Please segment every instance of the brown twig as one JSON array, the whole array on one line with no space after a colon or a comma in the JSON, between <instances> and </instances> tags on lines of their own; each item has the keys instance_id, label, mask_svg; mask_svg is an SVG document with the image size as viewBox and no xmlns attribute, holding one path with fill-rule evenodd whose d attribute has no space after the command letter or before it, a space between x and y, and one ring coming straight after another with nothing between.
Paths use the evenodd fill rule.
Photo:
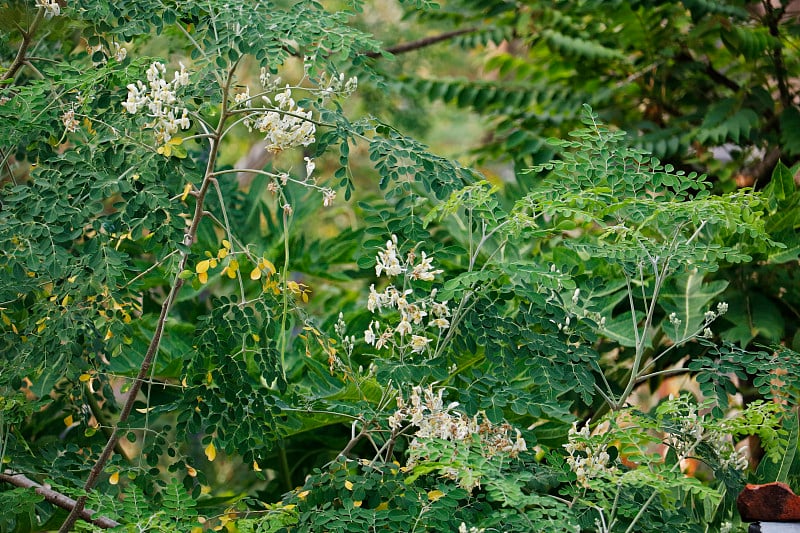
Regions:
<instances>
[{"instance_id":1,"label":"brown twig","mask_svg":"<svg viewBox=\"0 0 800 533\"><path fill-rule=\"evenodd\" d=\"M189 228L183 239L184 250L181 254L178 268L171 288L161 307L160 314L152 338L142 362L137 376L132 385L116 426L113 430L103 450L91 470L83 489L87 492L94 487L113 452L120 437L119 425L125 422L129 417L143 382L147 380L150 368L158 352L169 312L185 281L178 276L186 267L190 253L189 248L194 241L200 222L204 215L204 200L213 180L213 174L218 153L219 142L225 130L225 124L229 114L226 103L236 64L229 71L223 90L222 108L218 125L215 132L209 139L210 146L209 157L200 189L196 194L196 202L194 214ZM75 505L58 532L67 533L71 530L84 508L87 498L84 494L76 500Z\"/></svg>"},{"instance_id":2,"label":"brown twig","mask_svg":"<svg viewBox=\"0 0 800 533\"><path fill-rule=\"evenodd\" d=\"M389 47L382 51L371 51L364 54L368 57L380 57L383 53L387 53L395 55L420 49L462 35L475 32L479 29L474 27L472 28L465 28L451 31L440 34L427 37L405 43L399 44Z\"/></svg>"},{"instance_id":3,"label":"brown twig","mask_svg":"<svg viewBox=\"0 0 800 533\"><path fill-rule=\"evenodd\" d=\"M15 58L6 72L4 72L0 80L5 81L14 78L19 70L25 63L27 59L26 54L32 42L36 30L44 17L45 9L43 7L39 8L33 21L27 30L20 29L22 36L22 42Z\"/></svg>"},{"instance_id":4,"label":"brown twig","mask_svg":"<svg viewBox=\"0 0 800 533\"><path fill-rule=\"evenodd\" d=\"M23 474L13 473L6 474L0 472L0 481L22 488L33 488L37 494L43 496L45 500L65 510L71 511L75 508L76 500L42 485L30 479ZM79 518L105 529L110 529L121 525L114 520L103 516L95 517L96 512L88 509L83 509L79 514Z\"/></svg>"},{"instance_id":5,"label":"brown twig","mask_svg":"<svg viewBox=\"0 0 800 533\"><path fill-rule=\"evenodd\" d=\"M785 12L786 6L776 7L772 6L771 2L763 2L765 10L765 21L771 36L775 38L776 43L772 51L772 57L775 70L775 74L783 110L791 107L792 100L787 81L787 73L783 57L782 47L779 24L782 17Z\"/></svg>"}]
</instances>

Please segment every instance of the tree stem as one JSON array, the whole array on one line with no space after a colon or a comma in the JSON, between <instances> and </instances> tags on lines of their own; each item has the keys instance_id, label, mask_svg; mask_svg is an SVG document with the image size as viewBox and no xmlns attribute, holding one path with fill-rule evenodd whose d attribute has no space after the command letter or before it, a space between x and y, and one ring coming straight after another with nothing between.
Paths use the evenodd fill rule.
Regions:
<instances>
[{"instance_id":1,"label":"tree stem","mask_svg":"<svg viewBox=\"0 0 800 533\"><path fill-rule=\"evenodd\" d=\"M219 145L228 115L227 97L235 65L229 71L227 80L222 88L223 94L220 119L215 132L209 139L210 147L209 156L202 183L196 197L195 211L189 228L183 239L180 261L170 290L162 305L153 336L119 417L117 424L113 429L106 445L92 468L84 486L84 491L88 492L94 488L120 437L119 426L125 422L129 417L143 382L148 378L148 373L158 352L169 312L184 283L179 274L185 269L190 253L189 248L194 241L201 221L204 215L204 201L213 179L212 175L215 168ZM84 494L77 499L70 513L60 528L58 533L68 533L84 510L88 495Z\"/></svg>"}]
</instances>

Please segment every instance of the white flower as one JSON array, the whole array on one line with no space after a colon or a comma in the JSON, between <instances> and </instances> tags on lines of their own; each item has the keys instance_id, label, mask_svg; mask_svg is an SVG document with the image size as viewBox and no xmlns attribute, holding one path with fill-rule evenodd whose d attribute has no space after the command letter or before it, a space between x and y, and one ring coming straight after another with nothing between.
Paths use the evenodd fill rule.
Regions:
<instances>
[{"instance_id":1,"label":"white flower","mask_svg":"<svg viewBox=\"0 0 800 533\"><path fill-rule=\"evenodd\" d=\"M380 310L382 305L382 300L381 296L375 289L374 284L371 284L369 289L370 291L368 298L367 305L368 310L373 313L377 310Z\"/></svg>"},{"instance_id":2,"label":"white flower","mask_svg":"<svg viewBox=\"0 0 800 533\"><path fill-rule=\"evenodd\" d=\"M408 333L409 334L411 333L412 329L411 323L404 317L398 325L395 331L402 336Z\"/></svg>"},{"instance_id":3,"label":"white flower","mask_svg":"<svg viewBox=\"0 0 800 533\"><path fill-rule=\"evenodd\" d=\"M387 241L385 250L381 250L378 252L375 270L376 270L376 276L380 276L384 271L388 277L396 276L406 271L400 263L397 253L397 236L393 234L391 239Z\"/></svg>"},{"instance_id":4,"label":"white flower","mask_svg":"<svg viewBox=\"0 0 800 533\"><path fill-rule=\"evenodd\" d=\"M114 54L113 54L116 61L121 62L127 57L127 49L114 41L113 46Z\"/></svg>"},{"instance_id":5,"label":"white flower","mask_svg":"<svg viewBox=\"0 0 800 533\"><path fill-rule=\"evenodd\" d=\"M572 301L573 305L576 305L578 303L580 295L580 289L578 288L576 288L574 292L572 297Z\"/></svg>"},{"instance_id":6,"label":"white flower","mask_svg":"<svg viewBox=\"0 0 800 533\"><path fill-rule=\"evenodd\" d=\"M309 178L312 174L315 169L315 162L309 157L304 157L305 164L306 170L306 178Z\"/></svg>"},{"instance_id":7,"label":"white flower","mask_svg":"<svg viewBox=\"0 0 800 533\"><path fill-rule=\"evenodd\" d=\"M727 302L719 302L717 305L717 311L718 315L722 315L724 314L728 311L729 307Z\"/></svg>"},{"instance_id":8,"label":"white flower","mask_svg":"<svg viewBox=\"0 0 800 533\"><path fill-rule=\"evenodd\" d=\"M376 340L376 338L375 334L371 329L367 329L364 333L364 337L365 341L368 345L374 345Z\"/></svg>"},{"instance_id":9,"label":"white flower","mask_svg":"<svg viewBox=\"0 0 800 533\"><path fill-rule=\"evenodd\" d=\"M430 321L428 325L434 326L440 329L446 329L450 327L450 321L446 318L441 317L439 318L435 318Z\"/></svg>"},{"instance_id":10,"label":"white flower","mask_svg":"<svg viewBox=\"0 0 800 533\"><path fill-rule=\"evenodd\" d=\"M411 274L412 279L417 279L425 281L433 281L435 275L443 273L443 270L433 270L432 257L428 257L424 251L421 254L421 260L419 264L415 265Z\"/></svg>"},{"instance_id":11,"label":"white flower","mask_svg":"<svg viewBox=\"0 0 800 533\"><path fill-rule=\"evenodd\" d=\"M234 96L234 100L235 104L245 104L249 102L250 98L250 94L249 87L246 86L244 91L238 93Z\"/></svg>"},{"instance_id":12,"label":"white flower","mask_svg":"<svg viewBox=\"0 0 800 533\"><path fill-rule=\"evenodd\" d=\"M291 96L291 89L287 85L284 91L275 95L274 99L278 107L272 111L255 111L242 122L251 130L255 129L266 134L266 149L271 152L279 152L292 147L301 146L307 146L315 141L316 126L308 120L312 118L312 112L299 107ZM262 83L266 82L268 78L266 71L262 71ZM264 100L268 105L272 105L269 99L264 96Z\"/></svg>"},{"instance_id":13,"label":"white flower","mask_svg":"<svg viewBox=\"0 0 800 533\"><path fill-rule=\"evenodd\" d=\"M411 344L412 352L417 353L422 353L425 348L432 340L422 336L416 335L412 335L411 340Z\"/></svg>"},{"instance_id":14,"label":"white flower","mask_svg":"<svg viewBox=\"0 0 800 533\"><path fill-rule=\"evenodd\" d=\"M674 326L676 328L680 327L681 323L682 323L681 319L678 318L676 313L674 312L673 312L668 316L670 324Z\"/></svg>"},{"instance_id":15,"label":"white flower","mask_svg":"<svg viewBox=\"0 0 800 533\"><path fill-rule=\"evenodd\" d=\"M332 205L334 200L336 196L336 192L330 188L325 188L322 190L323 194L323 206L328 207Z\"/></svg>"},{"instance_id":16,"label":"white flower","mask_svg":"<svg viewBox=\"0 0 800 533\"><path fill-rule=\"evenodd\" d=\"M353 76L354 77L349 78L345 84L344 91L346 96L350 95L356 91L358 85L358 81L357 77Z\"/></svg>"},{"instance_id":17,"label":"white flower","mask_svg":"<svg viewBox=\"0 0 800 533\"><path fill-rule=\"evenodd\" d=\"M60 15L60 6L56 0L36 0L36 6L45 10L45 18L49 19Z\"/></svg>"},{"instance_id":18,"label":"white flower","mask_svg":"<svg viewBox=\"0 0 800 533\"><path fill-rule=\"evenodd\" d=\"M157 144L166 144L179 129L187 130L190 126L187 109L178 107L177 88L189 84L189 78L183 63L179 72L175 73L173 81L169 83L165 81L166 67L158 62L153 62L147 70L146 75L150 86L146 86L140 81L128 85L128 99L121 104L130 114L136 114L140 109L147 108L149 115L153 120L145 126L153 129Z\"/></svg>"}]
</instances>

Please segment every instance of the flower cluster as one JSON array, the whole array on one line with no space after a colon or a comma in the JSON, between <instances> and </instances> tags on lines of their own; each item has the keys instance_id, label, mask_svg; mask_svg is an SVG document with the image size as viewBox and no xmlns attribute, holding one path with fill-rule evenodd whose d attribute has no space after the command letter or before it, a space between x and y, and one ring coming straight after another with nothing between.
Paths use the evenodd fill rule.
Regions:
<instances>
[{"instance_id":1,"label":"flower cluster","mask_svg":"<svg viewBox=\"0 0 800 533\"><path fill-rule=\"evenodd\" d=\"M702 329L699 333L702 338L709 338L713 337L713 333L709 326L714 321L720 316L724 315L728 311L729 305L725 302L720 302L717 304L716 311L710 309L704 313ZM682 321L674 311L668 315L668 322L677 330L682 325Z\"/></svg>"},{"instance_id":2,"label":"flower cluster","mask_svg":"<svg viewBox=\"0 0 800 533\"><path fill-rule=\"evenodd\" d=\"M674 413L678 422L677 430L667 435L664 440L665 444L674 450L679 459L683 461L695 455L695 450L700 442L704 442L716 453L720 466L725 469L746 470L750 464L747 455L747 448L736 449L729 435L719 429L707 428L704 422L704 417L699 413L696 405L678 399Z\"/></svg>"},{"instance_id":3,"label":"flower cluster","mask_svg":"<svg viewBox=\"0 0 800 533\"><path fill-rule=\"evenodd\" d=\"M409 445L409 457L406 468L412 468L421 462L438 460L433 456L434 450L427 445L431 439L438 439L471 449L477 448L481 456L488 459L498 455L515 458L522 452L527 450L526 442L519 430L506 423L495 425L481 412L470 418L466 414L454 411L459 404L455 402L444 405L443 396L444 388L434 392L432 385L423 388L419 386L413 386L408 402L399 394L397 400L397 411L388 418L389 427L395 431L399 431L406 420L417 429ZM480 474L467 466L457 467L453 466L443 469L444 476L457 482L468 491L480 486Z\"/></svg>"},{"instance_id":4,"label":"flower cluster","mask_svg":"<svg viewBox=\"0 0 800 533\"><path fill-rule=\"evenodd\" d=\"M298 146L307 146L315 141L316 125L310 121L313 112L305 110L296 103L292 96L292 89L287 85L283 91L275 95L272 100L266 96L262 96L262 100L273 109L265 111L255 111L245 119L244 123L250 131L257 130L265 135L266 149L274 153ZM252 100L248 88L234 97L237 104L248 106Z\"/></svg>"},{"instance_id":5,"label":"flower cluster","mask_svg":"<svg viewBox=\"0 0 800 533\"><path fill-rule=\"evenodd\" d=\"M614 472L617 467L609 466L610 456L607 451L607 444L596 442L591 438L588 421L579 431L576 421L568 433L568 442L563 445L568 454L566 461L571 470L575 473L578 483L587 488L590 480L604 473Z\"/></svg>"},{"instance_id":6,"label":"flower cluster","mask_svg":"<svg viewBox=\"0 0 800 533\"><path fill-rule=\"evenodd\" d=\"M147 70L148 85L144 85L141 81L128 85L128 99L121 104L130 114L135 114L141 109L145 108L152 121L145 126L154 130L157 144L163 145L169 142L173 135L179 131L188 129L190 125L187 108L180 108L177 92L180 88L189 85L189 76L182 62L179 70L174 73L172 81L168 82L166 78L166 68L162 63L154 62Z\"/></svg>"},{"instance_id":7,"label":"flower cluster","mask_svg":"<svg viewBox=\"0 0 800 533\"><path fill-rule=\"evenodd\" d=\"M56 0L36 0L36 6L44 9L44 15L46 19L52 18L61 14L61 10L60 6Z\"/></svg>"},{"instance_id":8,"label":"flower cluster","mask_svg":"<svg viewBox=\"0 0 800 533\"><path fill-rule=\"evenodd\" d=\"M95 46L87 45L87 52L90 57L94 56L95 53L100 52L104 53L104 59L98 63L94 64L101 64L106 63L105 57L110 56L114 58L118 62L122 62L127 56L128 49L117 42L112 42L110 54L106 52L103 45L99 44Z\"/></svg>"},{"instance_id":9,"label":"flower cluster","mask_svg":"<svg viewBox=\"0 0 800 533\"><path fill-rule=\"evenodd\" d=\"M435 300L437 291L434 287L425 298L409 301L413 294L413 289L399 289L392 285L387 286L383 292L378 292L372 283L366 307L372 314L387 309L396 309L400 315L399 323L393 327L382 327L378 320L372 320L364 334L366 343L380 349L389 346L405 348L414 353L423 353L433 339L425 334L425 328L434 328L439 334L450 326L451 312L446 301L440 303ZM415 251L408 252L403 262L398 251L396 235L392 235L391 239L387 241L385 249L379 250L375 269L378 276L385 275L390 278L402 275L410 281L431 281L444 270L433 268L432 258L422 251L418 262ZM399 340L394 336L399 334Z\"/></svg>"},{"instance_id":10,"label":"flower cluster","mask_svg":"<svg viewBox=\"0 0 800 533\"><path fill-rule=\"evenodd\" d=\"M345 81L345 77L344 73L340 73L337 77L336 75L331 75L325 89L323 89L322 94L325 97L330 97L337 94L341 94L346 97L351 95L357 90L358 82L357 77L351 77Z\"/></svg>"}]
</instances>

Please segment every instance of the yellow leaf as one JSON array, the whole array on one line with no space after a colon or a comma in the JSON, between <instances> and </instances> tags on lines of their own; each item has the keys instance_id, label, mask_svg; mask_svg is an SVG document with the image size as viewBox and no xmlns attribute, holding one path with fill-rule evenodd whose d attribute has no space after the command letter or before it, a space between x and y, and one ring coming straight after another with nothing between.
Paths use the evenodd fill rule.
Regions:
<instances>
[{"instance_id":1,"label":"yellow leaf","mask_svg":"<svg viewBox=\"0 0 800 533\"><path fill-rule=\"evenodd\" d=\"M96 131L92 126L92 124L88 117L85 117L83 123L84 126L89 134L93 135L97 132Z\"/></svg>"},{"instance_id":2,"label":"yellow leaf","mask_svg":"<svg viewBox=\"0 0 800 533\"><path fill-rule=\"evenodd\" d=\"M67 306L70 300L70 299L69 295L65 295L61 303L62 306Z\"/></svg>"},{"instance_id":3,"label":"yellow leaf","mask_svg":"<svg viewBox=\"0 0 800 533\"><path fill-rule=\"evenodd\" d=\"M251 336L255 342L259 342L260 340L260 336L258 334L252 333Z\"/></svg>"},{"instance_id":4,"label":"yellow leaf","mask_svg":"<svg viewBox=\"0 0 800 533\"><path fill-rule=\"evenodd\" d=\"M306 490L299 493L298 492L298 497L300 500L304 500L310 492L309 490Z\"/></svg>"},{"instance_id":5,"label":"yellow leaf","mask_svg":"<svg viewBox=\"0 0 800 533\"><path fill-rule=\"evenodd\" d=\"M228 240L224 239L222 241L223 248L230 250L231 246L231 244Z\"/></svg>"},{"instance_id":6,"label":"yellow leaf","mask_svg":"<svg viewBox=\"0 0 800 533\"><path fill-rule=\"evenodd\" d=\"M254 280L258 280L261 276L261 270L257 267L251 271L250 275L250 279L256 281Z\"/></svg>"},{"instance_id":7,"label":"yellow leaf","mask_svg":"<svg viewBox=\"0 0 800 533\"><path fill-rule=\"evenodd\" d=\"M6 326L10 326L11 324L11 322L7 315L3 314L5 313L0 313L0 319L1 317L3 322Z\"/></svg>"},{"instance_id":8,"label":"yellow leaf","mask_svg":"<svg viewBox=\"0 0 800 533\"><path fill-rule=\"evenodd\" d=\"M211 463L215 460L217 451L215 447L213 442L211 442L205 449L205 454L207 458Z\"/></svg>"},{"instance_id":9,"label":"yellow leaf","mask_svg":"<svg viewBox=\"0 0 800 533\"><path fill-rule=\"evenodd\" d=\"M276 272L276 268L272 262L264 258L262 258L259 262L259 268L260 268L267 271L269 275L273 274Z\"/></svg>"},{"instance_id":10,"label":"yellow leaf","mask_svg":"<svg viewBox=\"0 0 800 533\"><path fill-rule=\"evenodd\" d=\"M228 255L229 251L227 248L222 248L218 250L217 254L217 258L221 260L222 259L223 259Z\"/></svg>"},{"instance_id":11,"label":"yellow leaf","mask_svg":"<svg viewBox=\"0 0 800 533\"><path fill-rule=\"evenodd\" d=\"M182 193L181 198L180 196L181 201L185 201L191 191L193 187L192 183L190 182L185 185L185 186Z\"/></svg>"},{"instance_id":12,"label":"yellow leaf","mask_svg":"<svg viewBox=\"0 0 800 533\"><path fill-rule=\"evenodd\" d=\"M256 461L253 461L253 470L257 472L263 471L262 470Z\"/></svg>"},{"instance_id":13,"label":"yellow leaf","mask_svg":"<svg viewBox=\"0 0 800 533\"><path fill-rule=\"evenodd\" d=\"M229 265L227 266L225 270L229 278L234 279L236 276L236 270L237 272L239 266L237 261L235 259L230 261Z\"/></svg>"},{"instance_id":14,"label":"yellow leaf","mask_svg":"<svg viewBox=\"0 0 800 533\"><path fill-rule=\"evenodd\" d=\"M353 506L359 508L361 507L362 503L362 501L353 501Z\"/></svg>"},{"instance_id":15,"label":"yellow leaf","mask_svg":"<svg viewBox=\"0 0 800 533\"><path fill-rule=\"evenodd\" d=\"M199 274L198 275L198 279L200 282L201 283L206 283L208 280L208 276L207 272L203 272Z\"/></svg>"},{"instance_id":16,"label":"yellow leaf","mask_svg":"<svg viewBox=\"0 0 800 533\"><path fill-rule=\"evenodd\" d=\"M68 427L72 425L74 421L72 415L69 415L63 419L64 424Z\"/></svg>"},{"instance_id":17,"label":"yellow leaf","mask_svg":"<svg viewBox=\"0 0 800 533\"><path fill-rule=\"evenodd\" d=\"M202 527L198 526L191 528L191 533L203 533L203 531Z\"/></svg>"},{"instance_id":18,"label":"yellow leaf","mask_svg":"<svg viewBox=\"0 0 800 533\"><path fill-rule=\"evenodd\" d=\"M427 493L427 495L429 500L433 502L437 501L439 499L445 495L444 491L438 490L432 490Z\"/></svg>"},{"instance_id":19,"label":"yellow leaf","mask_svg":"<svg viewBox=\"0 0 800 533\"><path fill-rule=\"evenodd\" d=\"M206 273L208 270L210 266L210 260L204 260L197 263L195 271L199 274Z\"/></svg>"},{"instance_id":20,"label":"yellow leaf","mask_svg":"<svg viewBox=\"0 0 800 533\"><path fill-rule=\"evenodd\" d=\"M348 490L353 490L353 484L350 480L346 480L344 483L345 488Z\"/></svg>"},{"instance_id":21,"label":"yellow leaf","mask_svg":"<svg viewBox=\"0 0 800 533\"><path fill-rule=\"evenodd\" d=\"M187 465L187 472L189 476L194 478L195 477L197 476L197 470L192 467Z\"/></svg>"},{"instance_id":22,"label":"yellow leaf","mask_svg":"<svg viewBox=\"0 0 800 533\"><path fill-rule=\"evenodd\" d=\"M378 511L384 510L388 510L388 502L382 502L377 506L376 505L375 510Z\"/></svg>"},{"instance_id":23,"label":"yellow leaf","mask_svg":"<svg viewBox=\"0 0 800 533\"><path fill-rule=\"evenodd\" d=\"M87 382L91 379L91 375L87 373L83 373L85 374L80 375L79 380L81 382Z\"/></svg>"},{"instance_id":24,"label":"yellow leaf","mask_svg":"<svg viewBox=\"0 0 800 533\"><path fill-rule=\"evenodd\" d=\"M116 485L118 484L120 475L118 471L111 474L109 479L109 483L112 485Z\"/></svg>"},{"instance_id":25,"label":"yellow leaf","mask_svg":"<svg viewBox=\"0 0 800 533\"><path fill-rule=\"evenodd\" d=\"M113 332L109 329L104 337L104 340L108 340L112 338L113 336Z\"/></svg>"}]
</instances>

